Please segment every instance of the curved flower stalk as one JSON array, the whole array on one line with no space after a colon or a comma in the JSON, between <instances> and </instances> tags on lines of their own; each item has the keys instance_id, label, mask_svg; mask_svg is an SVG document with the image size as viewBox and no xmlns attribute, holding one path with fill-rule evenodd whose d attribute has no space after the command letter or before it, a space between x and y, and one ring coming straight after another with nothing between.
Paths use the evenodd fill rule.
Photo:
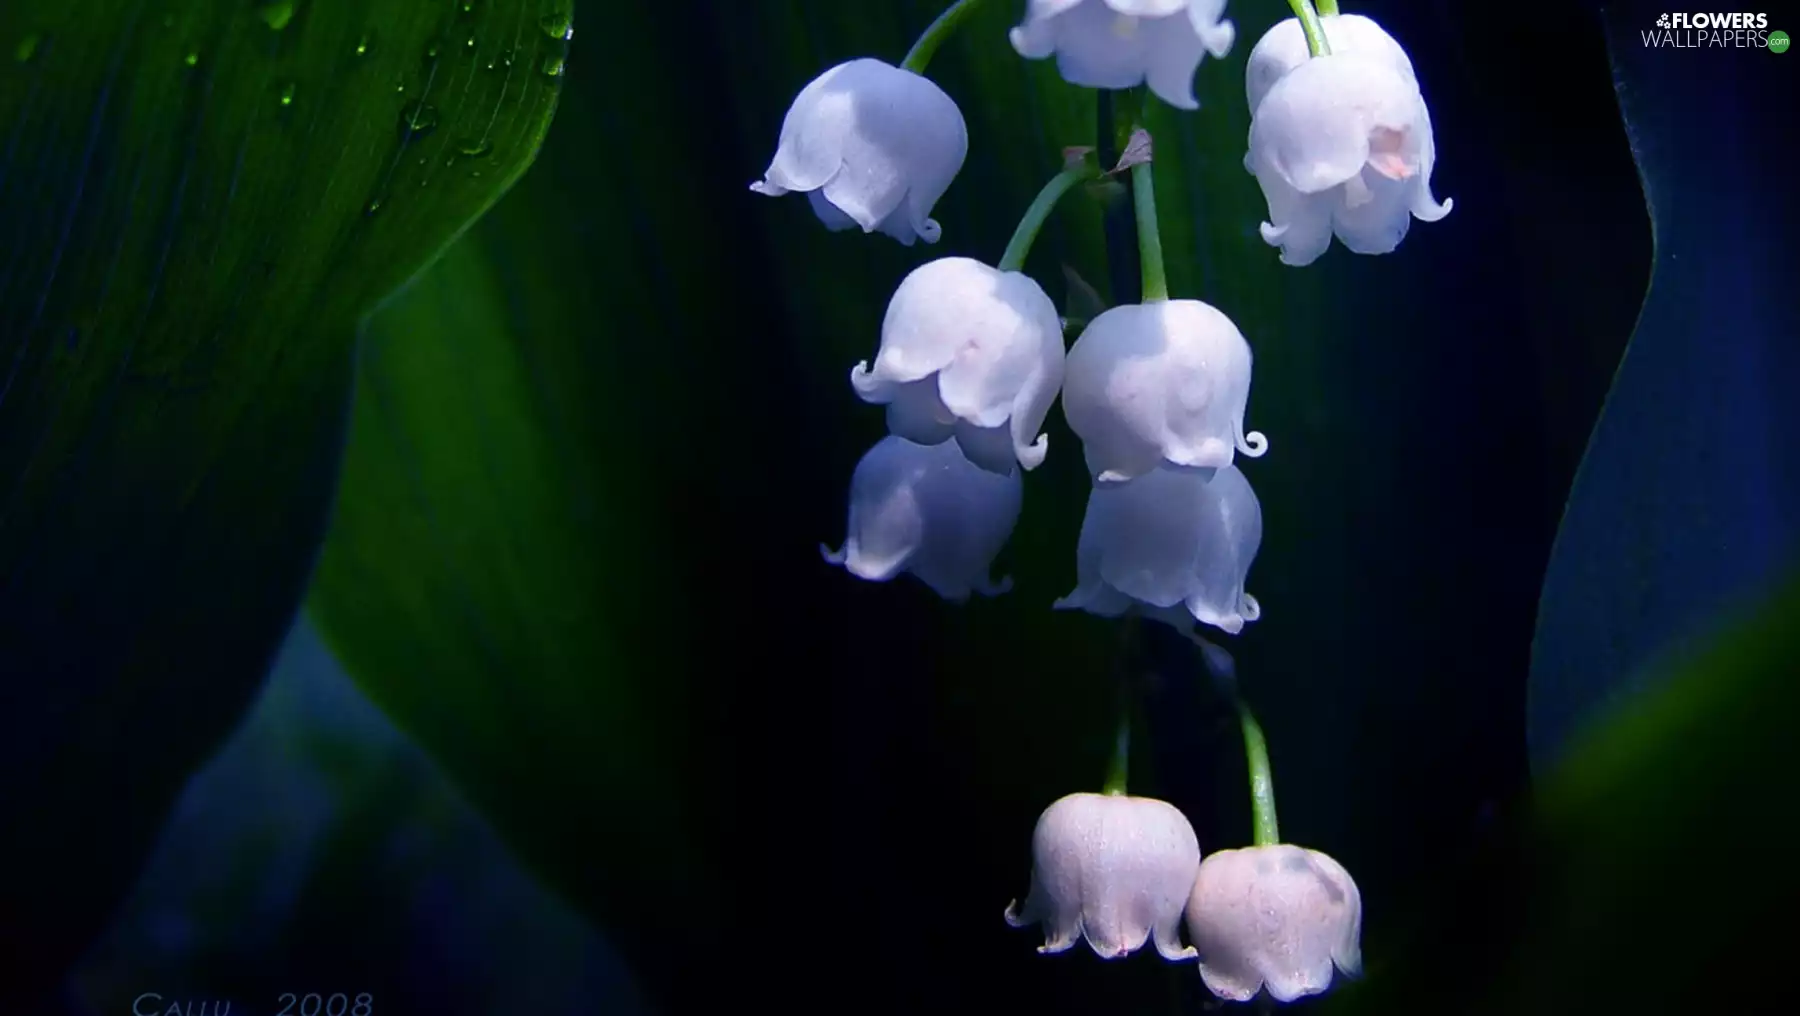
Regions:
<instances>
[{"instance_id":1,"label":"curved flower stalk","mask_svg":"<svg viewBox=\"0 0 1800 1016\"><path fill-rule=\"evenodd\" d=\"M1260 228L1265 242L1281 248L1281 262L1295 267L1310 264L1326 251L1333 235L1351 252L1370 255L1392 253L1407 234L1411 219L1436 222L1452 211L1453 201L1437 202L1429 187L1436 154L1430 118L1409 59L1397 43L1373 22L1353 15L1323 18L1333 53L1308 59L1297 22L1281 22L1257 45L1246 72L1246 88L1254 105L1245 168L1259 179L1271 216Z\"/></svg>"},{"instance_id":2,"label":"curved flower stalk","mask_svg":"<svg viewBox=\"0 0 1800 1016\"><path fill-rule=\"evenodd\" d=\"M1199 108L1193 92L1193 77L1205 54L1224 58L1235 39L1235 27L1223 18L1226 0L1029 0L1025 21L1009 33L1016 52L1031 60L1055 55L1060 75L1071 84L1104 89L1123 89L1143 84L1169 105L1188 110Z\"/></svg>"},{"instance_id":3,"label":"curved flower stalk","mask_svg":"<svg viewBox=\"0 0 1800 1016\"><path fill-rule=\"evenodd\" d=\"M999 475L969 463L954 441L925 446L891 434L876 444L859 462L851 479L846 542L839 552L820 545L826 561L868 581L885 582L902 573L911 573L948 601L963 602L974 592L993 597L1010 589L1010 579L990 580L991 563L1010 536L1019 514L1022 497L1021 474Z\"/></svg>"},{"instance_id":4,"label":"curved flower stalk","mask_svg":"<svg viewBox=\"0 0 1800 1016\"><path fill-rule=\"evenodd\" d=\"M1234 466L1221 467L1209 479L1203 471L1164 466L1121 485L1096 485L1091 492L1077 547L1078 588L1053 605L1058 609L1077 609L1112 618L1132 610L1185 631L1196 621L1236 634L1262 614L1256 598L1245 592L1246 577L1260 546L1262 523L1259 503L1245 476Z\"/></svg>"},{"instance_id":5,"label":"curved flower stalk","mask_svg":"<svg viewBox=\"0 0 1800 1016\"><path fill-rule=\"evenodd\" d=\"M861 361L851 370L851 383L863 401L886 406L890 432L921 444L937 444L953 438L969 461L994 473L1009 474L1020 464L1029 471L1043 462L1049 438L1039 432L1064 378L1064 353L1061 322L1054 302L1035 281L1018 271L1004 271L962 256L930 261L909 273L892 296L883 324L880 348L872 366Z\"/></svg>"},{"instance_id":6,"label":"curved flower stalk","mask_svg":"<svg viewBox=\"0 0 1800 1016\"><path fill-rule=\"evenodd\" d=\"M910 247L918 237L934 244L942 230L928 215L961 168L967 153L967 127L956 103L934 83L919 74L867 57L833 66L801 90L784 118L777 151L762 181L750 184L751 191L772 196L803 191L819 219L832 231L859 227L866 233L881 231Z\"/></svg>"},{"instance_id":7,"label":"curved flower stalk","mask_svg":"<svg viewBox=\"0 0 1800 1016\"><path fill-rule=\"evenodd\" d=\"M1045 937L1040 953L1060 953L1084 937L1095 953L1106 960L1124 957L1153 939L1158 953L1169 961L1195 958L1195 949L1180 945L1179 929L1202 858L1192 825L1178 809L1160 800L1116 794L1076 793L1057 800L1039 817L1032 839L1033 866L1030 891L1022 909L1015 900L1006 910L1006 921L1015 928L1042 923Z\"/></svg>"},{"instance_id":8,"label":"curved flower stalk","mask_svg":"<svg viewBox=\"0 0 1800 1016\"><path fill-rule=\"evenodd\" d=\"M1325 991L1331 984L1334 966L1352 977L1360 972L1361 899L1357 886L1346 870L1326 854L1283 843L1215 852L1200 865L1185 915L1189 935L1200 956L1200 974L1207 988L1222 999L1247 1002L1265 986L1273 999L1284 1002Z\"/></svg>"},{"instance_id":9,"label":"curved flower stalk","mask_svg":"<svg viewBox=\"0 0 1800 1016\"><path fill-rule=\"evenodd\" d=\"M1232 465L1236 451L1257 458L1268 449L1264 435L1242 429L1251 381L1252 355L1248 344L1229 317L1198 300L1158 300L1111 308L1091 321L1067 355L1062 406L1071 428L1082 441L1090 473L1100 484L1123 482L1153 470L1162 462L1208 470Z\"/></svg>"}]
</instances>

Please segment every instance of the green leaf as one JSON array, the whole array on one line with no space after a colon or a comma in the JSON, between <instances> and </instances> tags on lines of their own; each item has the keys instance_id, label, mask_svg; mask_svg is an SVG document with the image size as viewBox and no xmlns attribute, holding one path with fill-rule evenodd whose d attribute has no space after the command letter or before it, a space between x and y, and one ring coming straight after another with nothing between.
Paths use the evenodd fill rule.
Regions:
<instances>
[{"instance_id":1,"label":"green leaf","mask_svg":"<svg viewBox=\"0 0 1800 1016\"><path fill-rule=\"evenodd\" d=\"M339 459L357 329L368 311L425 266L527 168L545 134L559 91L564 40L539 24L567 0L190 2L10 0L0 7L0 499L0 670L9 688L1 737L8 780L0 794L6 825L0 947L16 968L54 979L129 883L172 795L242 713L293 614L324 527Z\"/></svg>"},{"instance_id":2,"label":"green leaf","mask_svg":"<svg viewBox=\"0 0 1800 1016\"><path fill-rule=\"evenodd\" d=\"M1382 1013L1440 1008L1450 997L1460 1013L1682 1013L1705 1005L1765 998L1787 963L1800 874L1782 850L1797 830L1789 803L1800 776L1800 746L1791 729L1800 701L1794 662L1800 655L1800 574L1792 574L1770 593L1733 605L1691 649L1656 660L1637 676L1643 694L1593 718L1544 778L1530 810L1467 861L1457 882L1440 887L1441 903L1408 944L1332 1007L1351 1012Z\"/></svg>"}]
</instances>

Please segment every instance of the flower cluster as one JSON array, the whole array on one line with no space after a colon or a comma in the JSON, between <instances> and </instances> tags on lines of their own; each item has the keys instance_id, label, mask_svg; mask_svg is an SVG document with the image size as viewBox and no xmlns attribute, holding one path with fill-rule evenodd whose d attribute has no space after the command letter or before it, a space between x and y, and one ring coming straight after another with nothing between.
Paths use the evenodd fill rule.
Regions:
<instances>
[{"instance_id":1,"label":"flower cluster","mask_svg":"<svg viewBox=\"0 0 1800 1016\"><path fill-rule=\"evenodd\" d=\"M1079 154L1042 190L1001 259L942 257L912 268L889 299L874 356L849 370L855 396L884 410L887 434L864 455L851 476L846 541L823 556L861 579L882 583L907 573L949 601L1004 594L1012 584L991 574L1021 512L1024 474L1045 464L1050 448L1043 427L1059 396L1092 485L1075 552L1076 587L1054 607L1162 621L1206 646L1216 675L1224 652L1193 634L1196 623L1235 635L1262 613L1245 582L1263 538L1260 504L1238 460L1262 457L1270 442L1246 424L1253 364L1251 345L1227 313L1199 300L1170 298L1164 281L1150 170L1151 140L1140 126L1116 167L1099 166ZM1202 855L1194 828L1172 804L1125 794L1122 775L1101 794L1070 793L1045 810L1034 832L1031 892L1007 910L1008 923L1044 925L1044 952L1062 952L1082 938L1103 958L1123 957L1151 942L1166 960L1198 959L1204 983L1221 998L1245 1001L1263 990L1282 1002L1327 989L1334 970L1358 970L1361 904L1354 881L1332 858L1275 839L1272 795L1252 796L1259 813L1257 846ZM1438 221L1452 209L1430 191L1435 152L1430 117L1407 52L1372 19L1292 0L1297 17L1276 24L1250 51L1244 81L1252 120L1243 163L1268 202L1262 237L1288 266L1310 265L1337 239L1351 253L1392 253L1414 219ZM754 191L771 196L802 192L827 229L885 233L907 246L937 243L943 229L930 215L966 160L969 133L957 102L923 73L938 45L982 0L957 0L899 65L862 57L831 68L800 90L782 124L776 153ZM1226 58L1236 38L1222 0L1029 0L1009 42L1023 59L1053 59L1066 83L1106 91L1142 88L1176 109L1195 110L1194 74L1205 57ZM1085 181L1128 174L1140 243L1143 296L1072 323L1023 267L1034 234L1060 198ZM1253 768L1268 783L1260 732L1240 699Z\"/></svg>"}]
</instances>

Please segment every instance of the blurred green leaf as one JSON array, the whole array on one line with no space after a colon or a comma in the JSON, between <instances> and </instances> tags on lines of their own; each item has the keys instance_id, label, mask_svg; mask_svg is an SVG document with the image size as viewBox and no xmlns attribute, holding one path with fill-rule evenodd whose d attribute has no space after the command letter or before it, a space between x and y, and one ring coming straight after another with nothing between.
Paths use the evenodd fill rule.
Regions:
<instances>
[{"instance_id":1,"label":"blurred green leaf","mask_svg":"<svg viewBox=\"0 0 1800 1016\"><path fill-rule=\"evenodd\" d=\"M1757 1002L1777 990L1792 944L1791 919L1800 900L1800 875L1781 849L1797 831L1790 801L1800 780L1800 746L1791 729L1800 705L1800 575L1794 575L1767 597L1733 606L1694 648L1656 660L1638 679L1647 692L1596 718L1573 739L1562 762L1546 774L1530 811L1475 855L1412 943L1334 1005L1349 1012L1448 1011L1463 1013L1679 1013L1710 1005Z\"/></svg>"},{"instance_id":2,"label":"blurred green leaf","mask_svg":"<svg viewBox=\"0 0 1800 1016\"><path fill-rule=\"evenodd\" d=\"M0 676L5 680L3 838L0 952L34 978L4 988L27 995L58 974L127 887L173 794L237 719L262 676L299 599L331 503L358 325L369 310L426 265L525 170L545 134L561 85L553 70L567 43L539 23L568 0L190 2L10 0L0 7L0 584Z\"/></svg>"}]
</instances>

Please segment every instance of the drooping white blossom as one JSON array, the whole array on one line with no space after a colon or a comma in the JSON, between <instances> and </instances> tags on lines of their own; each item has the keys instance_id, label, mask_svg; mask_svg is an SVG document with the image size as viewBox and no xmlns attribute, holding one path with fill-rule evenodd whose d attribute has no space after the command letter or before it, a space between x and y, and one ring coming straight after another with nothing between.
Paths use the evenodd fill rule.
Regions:
<instances>
[{"instance_id":1,"label":"drooping white blossom","mask_svg":"<svg viewBox=\"0 0 1800 1016\"><path fill-rule=\"evenodd\" d=\"M1009 34L1014 48L1025 58L1040 59L1055 55L1060 75L1071 84L1104 89L1123 89L1143 84L1169 105L1188 110L1198 108L1193 89L1194 73L1206 53L1220 59L1228 53L1235 37L1234 24L1222 19L1227 0L1028 0L1025 20Z\"/></svg>"},{"instance_id":2,"label":"drooping white blossom","mask_svg":"<svg viewBox=\"0 0 1800 1016\"><path fill-rule=\"evenodd\" d=\"M1410 61L1396 41L1367 18L1344 15L1325 19L1332 54L1308 59L1297 21L1279 23L1254 49L1246 74L1246 87L1254 106L1245 168L1257 177L1269 208L1269 220L1260 227L1265 242L1281 248L1281 262L1295 266L1309 265L1326 251L1334 234L1347 249L1360 254L1386 254L1398 248L1413 219L1436 222L1452 211L1453 201L1437 202L1429 187L1436 156L1430 116Z\"/></svg>"},{"instance_id":3,"label":"drooping white blossom","mask_svg":"<svg viewBox=\"0 0 1800 1016\"><path fill-rule=\"evenodd\" d=\"M1334 966L1352 977L1360 972L1361 898L1356 884L1341 865L1321 852L1284 844L1215 852L1201 864L1186 911L1187 931L1200 957L1200 973L1207 988L1222 999L1247 1002L1266 986L1270 996L1281 1003L1324 992L1331 984Z\"/></svg>"},{"instance_id":4,"label":"drooping white blossom","mask_svg":"<svg viewBox=\"0 0 1800 1016\"><path fill-rule=\"evenodd\" d=\"M930 79L869 57L833 66L801 90L784 118L777 150L763 180L749 185L751 190L770 196L803 191L820 220L833 231L859 227L866 233L879 230L910 246L921 236L927 243L937 242L942 230L928 215L961 168L967 152L967 127L956 103Z\"/></svg>"},{"instance_id":5,"label":"drooping white blossom","mask_svg":"<svg viewBox=\"0 0 1800 1016\"><path fill-rule=\"evenodd\" d=\"M951 257L930 261L909 273L892 296L883 322L880 347L872 367L865 361L852 368L851 383L863 401L886 406L890 432L921 444L936 444L953 438L969 461L1001 474L1041 465L1047 450L1047 436L1039 433L1064 378L1064 352L1061 322L1054 302L1034 280L1019 272L1001 270L969 258Z\"/></svg>"},{"instance_id":6,"label":"drooping white blossom","mask_svg":"<svg viewBox=\"0 0 1800 1016\"><path fill-rule=\"evenodd\" d=\"M1090 322L1067 354L1062 405L1071 428L1082 441L1090 474L1100 483L1122 482L1154 469L1162 461L1206 470L1231 465L1237 451L1256 458L1268 448L1263 434L1242 429L1251 381L1252 356L1248 343L1229 318L1211 306L1196 300L1166 300L1112 307Z\"/></svg>"},{"instance_id":7,"label":"drooping white blossom","mask_svg":"<svg viewBox=\"0 0 1800 1016\"><path fill-rule=\"evenodd\" d=\"M1159 954L1172 961L1194 958L1194 949L1180 945L1179 928L1201 860L1199 845L1191 824L1179 810L1160 800L1116 794L1075 793L1057 800L1040 815L1032 839L1033 864L1030 890L1022 909L1016 900L1006 908L1006 921L1015 928L1041 922L1045 938L1039 953L1062 953L1084 937L1096 954L1109 960L1126 956L1152 939Z\"/></svg>"},{"instance_id":8,"label":"drooping white blossom","mask_svg":"<svg viewBox=\"0 0 1800 1016\"><path fill-rule=\"evenodd\" d=\"M1009 538L1019 514L1022 496L1021 474L999 475L968 462L954 441L925 446L891 434L876 444L859 462L851 479L846 540L840 551L819 547L826 560L865 580L883 582L909 572L950 602L962 602L974 591L991 597L1010 589L1010 579L991 580L991 563Z\"/></svg>"},{"instance_id":9,"label":"drooping white blossom","mask_svg":"<svg viewBox=\"0 0 1800 1016\"><path fill-rule=\"evenodd\" d=\"M1080 609L1100 616L1117 617L1131 610L1187 631L1195 620L1235 635L1262 614L1257 600L1245 591L1246 576L1260 547L1262 528L1260 505L1245 476L1234 466L1221 467L1208 478L1206 471L1163 466L1123 484L1093 487L1077 545L1077 589L1053 605L1058 609Z\"/></svg>"}]
</instances>

